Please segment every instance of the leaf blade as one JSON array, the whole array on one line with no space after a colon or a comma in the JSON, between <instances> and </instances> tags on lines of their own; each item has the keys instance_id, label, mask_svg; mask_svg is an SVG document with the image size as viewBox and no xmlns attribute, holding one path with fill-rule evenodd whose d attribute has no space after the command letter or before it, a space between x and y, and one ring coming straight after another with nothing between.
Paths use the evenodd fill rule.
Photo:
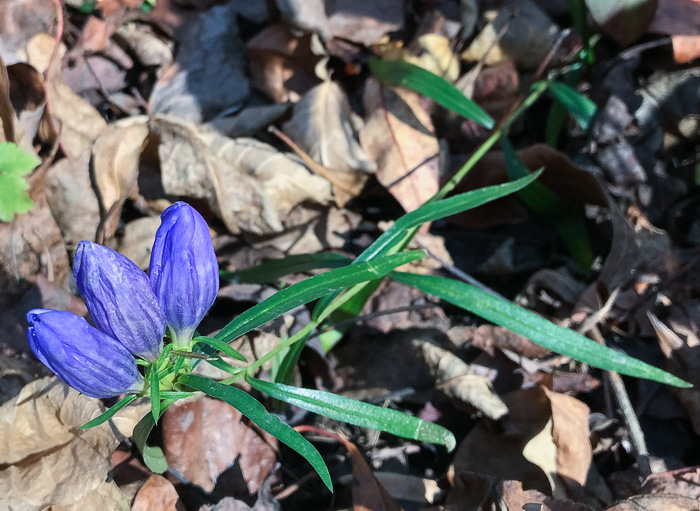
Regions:
<instances>
[{"instance_id":1,"label":"leaf blade","mask_svg":"<svg viewBox=\"0 0 700 511\"><path fill-rule=\"evenodd\" d=\"M398 411L373 405L342 396L320 391L267 382L249 376L245 379L250 385L258 390L267 394L274 398L333 419L368 428L386 432L406 438L433 443L446 446L450 452L457 445L453 434L441 426L410 416Z\"/></svg>"},{"instance_id":2,"label":"leaf blade","mask_svg":"<svg viewBox=\"0 0 700 511\"><path fill-rule=\"evenodd\" d=\"M369 61L370 72L380 81L394 86L398 86L410 89L434 100L439 104L448 109L489 129L494 128L495 120L473 101L469 99L451 83L441 77L413 64L398 60L383 60L372 58Z\"/></svg>"},{"instance_id":3,"label":"leaf blade","mask_svg":"<svg viewBox=\"0 0 700 511\"><path fill-rule=\"evenodd\" d=\"M512 331L528 338L533 342L550 350L602 369L614 371L625 375L652 380L679 387L689 387L689 383L667 372L597 343L571 330L555 324L536 314L514 304L500 299L487 292L465 283L438 276L410 274L393 271L390 278L433 295L464 309L491 322L505 327Z\"/></svg>"},{"instance_id":4,"label":"leaf blade","mask_svg":"<svg viewBox=\"0 0 700 511\"><path fill-rule=\"evenodd\" d=\"M320 454L312 444L299 433L275 416L266 411L263 405L247 393L237 388L219 383L197 375L188 375L181 378L181 383L194 389L221 400L231 405L256 424L262 429L271 434L297 452L309 462L319 475L329 490L333 491L332 482L327 467Z\"/></svg>"}]
</instances>

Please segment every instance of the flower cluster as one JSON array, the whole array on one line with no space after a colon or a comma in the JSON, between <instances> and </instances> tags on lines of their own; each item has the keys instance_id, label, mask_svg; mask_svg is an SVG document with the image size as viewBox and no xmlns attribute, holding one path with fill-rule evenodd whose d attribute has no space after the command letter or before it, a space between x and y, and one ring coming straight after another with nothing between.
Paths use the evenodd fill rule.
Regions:
<instances>
[{"instance_id":1,"label":"flower cluster","mask_svg":"<svg viewBox=\"0 0 700 511\"><path fill-rule=\"evenodd\" d=\"M196 210L182 202L177 202L163 212L151 256L148 276L128 258L106 247L84 240L78 245L74 260L74 271L77 285L96 327L91 326L85 319L68 312L42 309L31 310L26 317L30 325L27 331L29 344L36 356L64 382L88 396L101 398L142 391L144 384L133 355L149 361L157 360L163 348L163 338L166 333L178 348L187 349L197 327L213 303L219 288L218 265L206 222Z\"/></svg>"}]
</instances>

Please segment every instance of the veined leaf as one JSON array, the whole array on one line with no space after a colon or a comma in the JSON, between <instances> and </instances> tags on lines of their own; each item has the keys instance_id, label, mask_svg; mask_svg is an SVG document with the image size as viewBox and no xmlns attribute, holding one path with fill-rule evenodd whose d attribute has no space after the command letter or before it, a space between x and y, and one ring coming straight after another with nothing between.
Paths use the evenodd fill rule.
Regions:
<instances>
[{"instance_id":1,"label":"veined leaf","mask_svg":"<svg viewBox=\"0 0 700 511\"><path fill-rule=\"evenodd\" d=\"M247 362L247 359L241 354L226 343L220 340L211 337L203 336L198 336L193 339L193 342L205 344L210 346L216 350L220 351L234 359L244 362Z\"/></svg>"},{"instance_id":2,"label":"veined leaf","mask_svg":"<svg viewBox=\"0 0 700 511\"><path fill-rule=\"evenodd\" d=\"M410 439L444 445L451 451L456 445L455 437L450 431L438 425L410 416L398 411L373 405L342 396L314 390L267 382L247 376L246 381L254 388L269 395L274 398L333 419L364 427L386 432L402 437Z\"/></svg>"},{"instance_id":3,"label":"veined leaf","mask_svg":"<svg viewBox=\"0 0 700 511\"><path fill-rule=\"evenodd\" d=\"M10 142L1 142L0 147L0 221L11 222L15 214L25 213L33 209L33 203L28 193L29 185L24 176L32 171L40 162L35 156L28 154L20 147Z\"/></svg>"},{"instance_id":4,"label":"veined leaf","mask_svg":"<svg viewBox=\"0 0 700 511\"><path fill-rule=\"evenodd\" d=\"M571 87L560 82L550 82L548 87L557 100L563 104L566 109L570 112L579 125L584 130L588 130L596 113L597 107L595 103Z\"/></svg>"},{"instance_id":5,"label":"veined leaf","mask_svg":"<svg viewBox=\"0 0 700 511\"><path fill-rule=\"evenodd\" d=\"M181 378L180 382L185 385L228 403L265 431L271 434L303 456L309 462L319 475L329 490L333 491L331 478L325 463L317 449L299 433L275 416L269 413L262 404L247 393L234 387L222 384L201 376L193 375L188 375Z\"/></svg>"},{"instance_id":6,"label":"veined leaf","mask_svg":"<svg viewBox=\"0 0 700 511\"><path fill-rule=\"evenodd\" d=\"M393 255L360 264L354 264L317 275L295 284L278 292L269 298L245 311L226 326L214 338L227 342L259 326L300 305L307 303L320 297L353 286L358 283L376 279L382 277L395 268L415 260L425 257L425 251L417 250Z\"/></svg>"},{"instance_id":7,"label":"veined leaf","mask_svg":"<svg viewBox=\"0 0 700 511\"><path fill-rule=\"evenodd\" d=\"M528 338L535 343L552 351L605 370L615 371L625 375L652 380L683 388L691 387L689 383L667 372L629 356L606 347L571 330L557 325L536 314L468 284L443 277L393 272L390 278L440 298L487 320Z\"/></svg>"},{"instance_id":8,"label":"veined leaf","mask_svg":"<svg viewBox=\"0 0 700 511\"><path fill-rule=\"evenodd\" d=\"M383 60L373 58L369 59L369 67L373 75L382 82L392 85L410 89L434 100L444 107L466 118L475 121L490 130L495 124L493 118L474 102L468 98L452 84L443 78L411 63L398 60Z\"/></svg>"},{"instance_id":9,"label":"veined leaf","mask_svg":"<svg viewBox=\"0 0 700 511\"><path fill-rule=\"evenodd\" d=\"M161 447L147 445L147 440L150 433L155 425L155 421L152 414L148 412L139 422L134 429L132 436L132 440L142 455L145 465L153 472L159 474L165 473L168 469L168 465ZM161 416L170 405L174 403L177 399L166 399L161 403L160 412Z\"/></svg>"},{"instance_id":10,"label":"veined leaf","mask_svg":"<svg viewBox=\"0 0 700 511\"><path fill-rule=\"evenodd\" d=\"M286 275L324 268L338 268L350 264L352 260L342 255L333 253L318 253L316 254L301 254L288 256L280 259L272 259L265 261L259 265L249 269L232 272L220 272L221 278L231 282L261 284L273 282Z\"/></svg>"}]
</instances>

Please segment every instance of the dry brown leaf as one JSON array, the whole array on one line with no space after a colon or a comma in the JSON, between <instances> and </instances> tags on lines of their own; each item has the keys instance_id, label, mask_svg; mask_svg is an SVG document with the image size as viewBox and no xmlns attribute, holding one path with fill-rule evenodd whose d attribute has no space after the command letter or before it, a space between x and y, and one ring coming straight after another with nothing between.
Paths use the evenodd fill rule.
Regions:
<instances>
[{"instance_id":1,"label":"dry brown leaf","mask_svg":"<svg viewBox=\"0 0 700 511\"><path fill-rule=\"evenodd\" d=\"M394 89L382 86L374 78L367 81L364 97L365 110L369 116L364 127L360 130L360 141L367 154L377 162L376 176L379 181L397 200L407 212L417 209L438 191L439 144L433 128L432 122L420 96L415 92L400 88Z\"/></svg>"},{"instance_id":2,"label":"dry brown leaf","mask_svg":"<svg viewBox=\"0 0 700 511\"><path fill-rule=\"evenodd\" d=\"M437 481L423 477L400 473L376 471L373 475L389 494L393 498L399 500L406 501L421 507L430 505L436 501L443 492L440 488Z\"/></svg>"},{"instance_id":3,"label":"dry brown leaf","mask_svg":"<svg viewBox=\"0 0 700 511\"><path fill-rule=\"evenodd\" d=\"M184 509L183 505L178 506L179 496L173 484L163 477L155 474L152 474L138 492L131 507L132 511L175 511L179 509Z\"/></svg>"},{"instance_id":4,"label":"dry brown leaf","mask_svg":"<svg viewBox=\"0 0 700 511\"><path fill-rule=\"evenodd\" d=\"M64 505L55 505L50 507L48 511L80 511L91 510L114 511L129 511L131 508L128 497L112 482L104 482L85 497L72 504Z\"/></svg>"},{"instance_id":5,"label":"dry brown leaf","mask_svg":"<svg viewBox=\"0 0 700 511\"><path fill-rule=\"evenodd\" d=\"M471 345L484 351L493 357L496 353L495 348L509 351L526 358L539 360L549 355L551 352L547 349L535 344L527 338L514 333L506 328L492 325L482 325L478 327L453 327L448 333L452 341L457 345L461 345L467 342L471 342Z\"/></svg>"},{"instance_id":6,"label":"dry brown leaf","mask_svg":"<svg viewBox=\"0 0 700 511\"><path fill-rule=\"evenodd\" d=\"M463 472L476 472L490 475L499 480L510 480L521 481L525 486L559 498L565 496L578 497L581 491L580 487L585 481L592 455L588 438L588 407L573 397L558 394L540 389L532 388L509 393L504 398L510 413L506 418L503 432L495 431L483 422L477 425L467 436L457 450L450 472L453 476Z\"/></svg>"},{"instance_id":7,"label":"dry brown leaf","mask_svg":"<svg viewBox=\"0 0 700 511\"><path fill-rule=\"evenodd\" d=\"M76 504L86 498L98 499L105 493L103 488L94 497L89 496L104 484L111 466L111 456L119 441L108 423L86 430L76 429L103 412L98 400L84 396L57 380L41 379L30 383L24 387L17 397L5 403L0 409L0 459L4 460L0 474L0 491L9 507L16 510L40 510L52 505L65 506Z\"/></svg>"},{"instance_id":8,"label":"dry brown leaf","mask_svg":"<svg viewBox=\"0 0 700 511\"><path fill-rule=\"evenodd\" d=\"M427 365L435 381L437 387L448 396L473 407L492 420L500 420L508 413L508 409L503 401L495 392L488 378L473 374L468 364L452 353L431 343L420 340L415 340L411 343L413 349L418 352Z\"/></svg>"},{"instance_id":9,"label":"dry brown leaf","mask_svg":"<svg viewBox=\"0 0 700 511\"><path fill-rule=\"evenodd\" d=\"M654 494L648 495L639 495L631 497L606 509L608 511L700 511L700 502L695 499L687 497L675 495Z\"/></svg>"},{"instance_id":10,"label":"dry brown leaf","mask_svg":"<svg viewBox=\"0 0 700 511\"><path fill-rule=\"evenodd\" d=\"M94 179L100 203L102 220L101 227L98 233L98 242L103 243L105 239L111 238L116 231L124 202L136 190L141 153L146 145L149 133L146 116L139 116L122 119L108 126L95 142L92 148L92 163Z\"/></svg>"},{"instance_id":11,"label":"dry brown leaf","mask_svg":"<svg viewBox=\"0 0 700 511\"><path fill-rule=\"evenodd\" d=\"M700 500L700 467L697 466L668 471L661 473L651 474L643 483L640 493L659 494L673 494Z\"/></svg>"},{"instance_id":12,"label":"dry brown leaf","mask_svg":"<svg viewBox=\"0 0 700 511\"><path fill-rule=\"evenodd\" d=\"M554 499L536 490L524 490L521 482L517 481L505 481L501 483L496 491L500 494L503 503L508 510L543 511L593 511L593 508L585 504L566 499Z\"/></svg>"},{"instance_id":13,"label":"dry brown leaf","mask_svg":"<svg viewBox=\"0 0 700 511\"><path fill-rule=\"evenodd\" d=\"M89 150L78 157L67 157L54 164L47 173L46 180L46 197L52 214L61 230L67 246L74 247L82 240L95 241L100 220L100 209L97 197L92 186L89 167L91 154Z\"/></svg>"},{"instance_id":14,"label":"dry brown leaf","mask_svg":"<svg viewBox=\"0 0 700 511\"><path fill-rule=\"evenodd\" d=\"M36 34L50 31L54 28L57 14L55 5L46 3L42 0L4 0L0 12L0 31L3 43L0 49L0 57L5 61L6 65L14 64L19 60L17 54Z\"/></svg>"},{"instance_id":15,"label":"dry brown leaf","mask_svg":"<svg viewBox=\"0 0 700 511\"><path fill-rule=\"evenodd\" d=\"M403 26L405 13L404 6L404 0L334 0L326 3L325 9L328 19L323 28L332 36L345 39L369 46L376 42L387 33L401 30ZM303 4L309 0L302 0Z\"/></svg>"},{"instance_id":16,"label":"dry brown leaf","mask_svg":"<svg viewBox=\"0 0 700 511\"><path fill-rule=\"evenodd\" d=\"M452 50L450 40L441 34L428 33L420 36L410 45L416 49L406 48L401 44L394 45L390 44L378 46L378 51L386 60L402 60L418 66L442 77L451 82L456 81L459 76L459 60Z\"/></svg>"},{"instance_id":17,"label":"dry brown leaf","mask_svg":"<svg viewBox=\"0 0 700 511\"><path fill-rule=\"evenodd\" d=\"M151 114L171 114L190 121L199 122L210 120L225 111L240 109L250 93L250 88L246 74L241 43L238 34L237 9L234 2L215 6L204 12L187 14L187 22L181 24L176 33L178 48L174 62L160 77L155 85L149 101Z\"/></svg>"},{"instance_id":18,"label":"dry brown leaf","mask_svg":"<svg viewBox=\"0 0 700 511\"><path fill-rule=\"evenodd\" d=\"M320 177L313 175L301 164L270 146L254 139L231 139L214 132L203 132L192 123L166 116L158 116L151 121L151 129L160 139L159 151L163 186L166 193L171 195L206 199L212 210L216 211L231 232L236 234L242 231L258 234L266 234L282 231L285 218L293 208L303 201L310 200L321 203L327 203L331 197L330 183Z\"/></svg>"},{"instance_id":19,"label":"dry brown leaf","mask_svg":"<svg viewBox=\"0 0 700 511\"><path fill-rule=\"evenodd\" d=\"M700 2L696 0L659 0L653 19L649 28L649 32L666 34L671 36L674 58L678 64L684 64L700 57Z\"/></svg>"},{"instance_id":20,"label":"dry brown leaf","mask_svg":"<svg viewBox=\"0 0 700 511\"><path fill-rule=\"evenodd\" d=\"M138 265L144 271L148 269L152 247L155 239L155 235L161 223L159 216L148 216L133 220L125 225L123 229L123 233L114 245L109 245Z\"/></svg>"},{"instance_id":21,"label":"dry brown leaf","mask_svg":"<svg viewBox=\"0 0 700 511\"><path fill-rule=\"evenodd\" d=\"M276 439L267 433L263 436L245 422L240 412L222 401L205 397L200 399L181 401L167 409L163 422L163 446L168 464L190 482L199 486L207 492L213 491L220 477L224 477L229 485L236 481L226 479L226 471L236 463L236 469L232 473L241 474L248 494L255 494L269 476L276 463Z\"/></svg>"},{"instance_id":22,"label":"dry brown leaf","mask_svg":"<svg viewBox=\"0 0 700 511\"><path fill-rule=\"evenodd\" d=\"M317 34L311 33L297 38L287 26L272 23L248 41L245 46L247 52L250 56L250 72L252 85L278 103L295 102L307 91L319 82L317 67L325 58L325 51Z\"/></svg>"},{"instance_id":23,"label":"dry brown leaf","mask_svg":"<svg viewBox=\"0 0 700 511\"><path fill-rule=\"evenodd\" d=\"M69 157L76 158L91 148L94 142L106 128L107 124L96 109L72 91L61 78L56 70L47 81L47 93L51 108L50 112L54 120L54 124L59 132L62 145Z\"/></svg>"},{"instance_id":24,"label":"dry brown leaf","mask_svg":"<svg viewBox=\"0 0 700 511\"><path fill-rule=\"evenodd\" d=\"M46 101L46 88L44 79L40 72L30 65L23 63L17 63L7 68L10 82L10 97L16 114L15 135L15 142L32 155L35 151L33 141L39 129L40 124L45 111Z\"/></svg>"},{"instance_id":25,"label":"dry brown leaf","mask_svg":"<svg viewBox=\"0 0 700 511\"><path fill-rule=\"evenodd\" d=\"M0 55L0 122L2 126L2 142L6 141L15 142L15 136L14 119L15 113L13 107L10 101L10 83L9 78L5 64Z\"/></svg>"},{"instance_id":26,"label":"dry brown leaf","mask_svg":"<svg viewBox=\"0 0 700 511\"><path fill-rule=\"evenodd\" d=\"M357 128L361 122L352 111L345 93L337 83L327 80L308 91L294 107L292 118L283 127L284 132L313 159L329 169L336 171L354 171L366 179L366 174L376 170L376 164L370 161L357 140Z\"/></svg>"},{"instance_id":27,"label":"dry brown leaf","mask_svg":"<svg viewBox=\"0 0 700 511\"><path fill-rule=\"evenodd\" d=\"M461 56L467 61L483 61L487 66L511 60L520 68L529 69L537 68L547 57L559 36L560 29L536 3L530 0L505 0L498 4L498 9L486 11L484 15L487 24ZM559 52L552 61L557 62L563 54Z\"/></svg>"},{"instance_id":28,"label":"dry brown leaf","mask_svg":"<svg viewBox=\"0 0 700 511\"><path fill-rule=\"evenodd\" d=\"M287 113L290 107L290 104L271 104L267 105L252 106L245 108L234 116L217 118L212 121L205 126L213 129L224 135L232 138L252 136L272 125Z\"/></svg>"}]
</instances>

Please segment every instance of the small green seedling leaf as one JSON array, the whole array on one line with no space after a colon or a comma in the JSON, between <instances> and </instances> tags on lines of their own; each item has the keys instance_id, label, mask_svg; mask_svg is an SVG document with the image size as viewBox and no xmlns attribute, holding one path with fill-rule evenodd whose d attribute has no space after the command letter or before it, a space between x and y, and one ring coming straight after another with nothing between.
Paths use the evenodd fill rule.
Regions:
<instances>
[{"instance_id":1,"label":"small green seedling leaf","mask_svg":"<svg viewBox=\"0 0 700 511\"><path fill-rule=\"evenodd\" d=\"M156 424L160 415L160 406L161 402L160 393L160 382L157 370L157 366L153 365L149 368L150 378L150 394L151 404L152 410L151 410L155 425Z\"/></svg>"},{"instance_id":2,"label":"small green seedling leaf","mask_svg":"<svg viewBox=\"0 0 700 511\"><path fill-rule=\"evenodd\" d=\"M369 61L370 72L380 81L389 85L407 88L432 99L442 106L466 118L474 121L488 129L494 128L495 123L493 118L474 102L468 98L452 84L443 78L420 67L410 63L398 60L383 60L372 58Z\"/></svg>"},{"instance_id":3,"label":"small green seedling leaf","mask_svg":"<svg viewBox=\"0 0 700 511\"><path fill-rule=\"evenodd\" d=\"M299 407L333 419L368 428L390 433L402 437L446 446L449 451L455 449L456 443L454 435L448 430L439 425L424 421L416 417L412 417L396 410L380 407L335 394L263 381L247 376L246 381L254 388L269 395L274 398Z\"/></svg>"},{"instance_id":4,"label":"small green seedling leaf","mask_svg":"<svg viewBox=\"0 0 700 511\"><path fill-rule=\"evenodd\" d=\"M390 278L440 298L447 302L462 308L480 317L528 338L533 342L554 352L601 369L617 372L624 375L647 379L683 388L692 387L689 383L671 374L632 357L604 346L571 330L555 324L534 313L505 300L496 297L487 292L465 283L444 277L393 272Z\"/></svg>"},{"instance_id":5,"label":"small green seedling leaf","mask_svg":"<svg viewBox=\"0 0 700 511\"><path fill-rule=\"evenodd\" d=\"M327 467L320 454L312 444L299 433L275 416L269 413L262 404L247 393L237 388L222 384L201 376L193 375L188 375L181 378L180 382L185 385L228 403L265 431L271 434L296 451L312 465L330 491L333 491L332 482Z\"/></svg>"},{"instance_id":6,"label":"small green seedling leaf","mask_svg":"<svg viewBox=\"0 0 700 511\"><path fill-rule=\"evenodd\" d=\"M152 472L159 474L165 473L168 469L168 465L164 454L161 448L156 446L151 446L146 443L149 435L155 425L155 421L153 415L149 413L144 416L134 429L132 439L142 456L145 464ZM161 416L169 406L174 403L177 399L165 399L161 404L160 411Z\"/></svg>"},{"instance_id":7,"label":"small green seedling leaf","mask_svg":"<svg viewBox=\"0 0 700 511\"><path fill-rule=\"evenodd\" d=\"M77 429L89 429L97 426L105 422L110 419L120 410L136 399L137 395L131 395L124 398L96 418L81 426Z\"/></svg>"},{"instance_id":8,"label":"small green seedling leaf","mask_svg":"<svg viewBox=\"0 0 700 511\"><path fill-rule=\"evenodd\" d=\"M9 222L13 220L15 214L28 213L33 207L33 203L28 193L29 185L24 176L32 171L40 162L35 156L28 154L18 146L9 142L2 142L0 146L0 221Z\"/></svg>"},{"instance_id":9,"label":"small green seedling leaf","mask_svg":"<svg viewBox=\"0 0 700 511\"><path fill-rule=\"evenodd\" d=\"M595 103L574 89L560 82L551 82L548 86L550 91L555 97L572 115L579 125L584 130L588 130L597 111L597 107Z\"/></svg>"}]
</instances>

